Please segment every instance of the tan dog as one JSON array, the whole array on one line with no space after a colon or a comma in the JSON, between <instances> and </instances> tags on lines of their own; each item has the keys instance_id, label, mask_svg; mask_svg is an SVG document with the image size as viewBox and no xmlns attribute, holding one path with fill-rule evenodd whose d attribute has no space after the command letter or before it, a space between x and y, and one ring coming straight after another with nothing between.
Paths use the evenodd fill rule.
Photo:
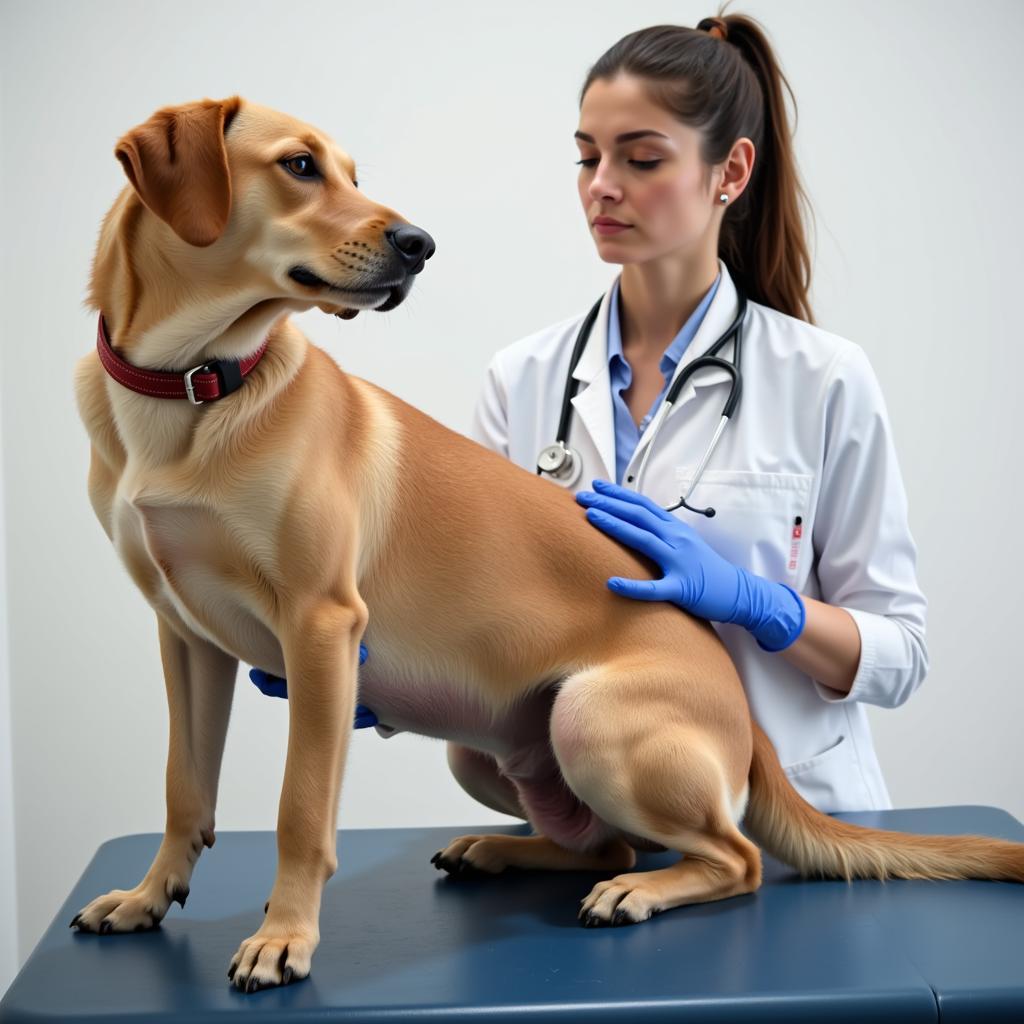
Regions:
<instances>
[{"instance_id":1,"label":"tan dog","mask_svg":"<svg viewBox=\"0 0 1024 1024\"><path fill-rule=\"evenodd\" d=\"M103 313L113 347L133 366L181 373L209 359L240 359L270 343L236 393L201 405L138 393L112 379L93 350L76 366L76 400L93 445L88 490L97 517L156 615L170 715L166 834L148 874L135 887L98 896L71 923L89 931L128 931L157 925L175 898L183 905L200 849L213 845L217 782L239 660L288 678L289 743L278 821L278 870L264 921L233 956L228 977L247 991L307 976L317 943L321 888L336 870L336 814L357 693L358 645L363 633L371 656L359 673L359 695L385 723L450 740L450 763L466 790L490 805L530 819L537 836L462 836L434 858L441 868L498 872L507 866L624 871L594 888L579 911L585 924L633 923L672 907L753 892L761 883L760 851L737 826L806 876L1024 879L1024 845L973 837L922 837L853 827L815 811L788 783L768 738L752 720L740 678L712 627L668 604L624 600L605 587L607 577L657 575L655 566L591 526L572 495L474 443L364 380L346 374L291 323L286 314L314 306L344 316L401 302L431 248L430 237L358 190L351 158L315 127L237 97L164 108L119 140L115 152L130 179L104 220L92 270L90 308ZM668 869L631 874L636 848L669 848L687 856Z\"/></svg>"}]
</instances>

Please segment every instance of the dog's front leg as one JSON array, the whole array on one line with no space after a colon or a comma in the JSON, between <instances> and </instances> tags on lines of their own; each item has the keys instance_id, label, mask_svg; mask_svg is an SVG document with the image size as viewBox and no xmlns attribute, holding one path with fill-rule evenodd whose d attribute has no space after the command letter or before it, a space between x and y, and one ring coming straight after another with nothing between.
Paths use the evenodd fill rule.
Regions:
<instances>
[{"instance_id":1,"label":"dog's front leg","mask_svg":"<svg viewBox=\"0 0 1024 1024\"><path fill-rule=\"evenodd\" d=\"M184 907L194 866L204 846L214 846L215 811L218 780L239 660L195 634L179 635L158 612L159 642L169 709L169 740L166 776L166 820L164 837L152 864L143 880L131 890L114 890L91 901L70 923L82 931L117 932L145 930L157 926L175 899Z\"/></svg>"},{"instance_id":2,"label":"dog's front leg","mask_svg":"<svg viewBox=\"0 0 1024 1024\"><path fill-rule=\"evenodd\" d=\"M322 604L285 628L281 639L288 682L289 730L286 766L278 817L278 868L265 919L257 932L243 941L232 960L228 974L237 987L250 991L302 979L309 975L312 955L319 942L319 912L323 886L337 869L336 823L342 776L355 705L359 642L368 618L365 605L356 601L350 606Z\"/></svg>"}]
</instances>

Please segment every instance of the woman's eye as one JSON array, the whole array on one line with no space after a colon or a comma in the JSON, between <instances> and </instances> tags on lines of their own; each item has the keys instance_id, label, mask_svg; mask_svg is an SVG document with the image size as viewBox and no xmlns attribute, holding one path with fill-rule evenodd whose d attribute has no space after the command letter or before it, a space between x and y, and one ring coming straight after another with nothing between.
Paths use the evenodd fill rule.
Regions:
<instances>
[{"instance_id":1,"label":"woman's eye","mask_svg":"<svg viewBox=\"0 0 1024 1024\"><path fill-rule=\"evenodd\" d=\"M310 155L304 154L282 161L283 165L292 173L297 177L308 178L318 177L318 173Z\"/></svg>"},{"instance_id":2,"label":"woman's eye","mask_svg":"<svg viewBox=\"0 0 1024 1024\"><path fill-rule=\"evenodd\" d=\"M658 166L662 161L658 159L644 161L636 160L629 160L630 163L642 170L649 170ZM586 167L591 167L598 162L598 158L585 158L577 161L577 165L582 165Z\"/></svg>"}]
</instances>

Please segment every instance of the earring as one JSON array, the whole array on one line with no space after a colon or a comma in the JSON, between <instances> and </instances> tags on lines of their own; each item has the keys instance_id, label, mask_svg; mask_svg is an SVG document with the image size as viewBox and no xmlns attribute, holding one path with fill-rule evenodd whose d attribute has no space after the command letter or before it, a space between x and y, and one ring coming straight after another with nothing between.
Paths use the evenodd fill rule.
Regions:
<instances>
[{"instance_id":1,"label":"earring","mask_svg":"<svg viewBox=\"0 0 1024 1024\"><path fill-rule=\"evenodd\" d=\"M722 203L726 203L728 201L728 197L726 193L721 193L719 197L719 198Z\"/></svg>"}]
</instances>

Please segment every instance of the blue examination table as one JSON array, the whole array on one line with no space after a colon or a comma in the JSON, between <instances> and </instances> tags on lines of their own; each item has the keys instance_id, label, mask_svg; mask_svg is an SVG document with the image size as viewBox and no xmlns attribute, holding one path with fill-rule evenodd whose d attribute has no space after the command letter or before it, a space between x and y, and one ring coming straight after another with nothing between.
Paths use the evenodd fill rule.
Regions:
<instances>
[{"instance_id":1,"label":"blue examination table","mask_svg":"<svg viewBox=\"0 0 1024 1024\"><path fill-rule=\"evenodd\" d=\"M456 835L475 832L528 835L526 824L506 826L341 830L338 835L339 868L324 890L320 920L321 938L308 980L246 995L227 980L229 961L243 938L259 928L275 875L276 839L273 831L220 831L193 873L186 909L173 903L160 928L148 932L100 935L73 931L68 924L82 906L108 889L132 887L143 877L162 838L154 833L124 836L102 844L0 1003L2 1024L29 1022L206 1022L248 1019L287 1022L581 1022L860 1022L865 1021L1024 1022L1024 884L981 881L803 881L793 870L765 855L764 885L756 894L676 908L635 927L583 928L575 918L580 901L607 872L514 872L491 878L448 878L430 865L430 857ZM1004 811L983 805L834 814L841 820L877 828L932 834L975 834L1024 842L1024 826ZM677 854L638 854L638 870L666 866Z\"/></svg>"}]
</instances>

